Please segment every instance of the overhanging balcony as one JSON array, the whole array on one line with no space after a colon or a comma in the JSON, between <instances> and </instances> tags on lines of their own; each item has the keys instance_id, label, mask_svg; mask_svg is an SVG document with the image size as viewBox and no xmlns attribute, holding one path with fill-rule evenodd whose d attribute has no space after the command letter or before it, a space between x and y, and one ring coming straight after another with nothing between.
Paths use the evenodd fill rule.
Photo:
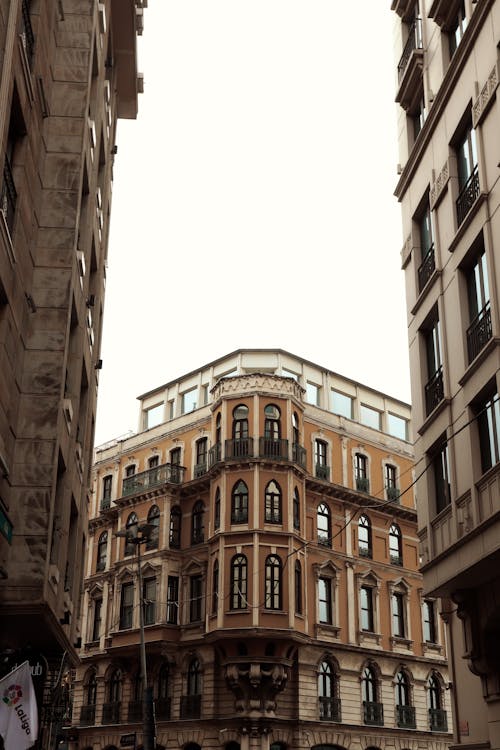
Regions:
<instances>
[{"instance_id":1,"label":"overhanging balcony","mask_svg":"<svg viewBox=\"0 0 500 750\"><path fill-rule=\"evenodd\" d=\"M492 337L492 325L490 304L488 302L475 318L467 330L467 341L469 364L473 361L486 344Z\"/></svg>"},{"instance_id":2,"label":"overhanging balcony","mask_svg":"<svg viewBox=\"0 0 500 750\"><path fill-rule=\"evenodd\" d=\"M200 718L201 712L201 695L194 695L190 696L181 696L180 717L182 719L195 719Z\"/></svg>"},{"instance_id":3,"label":"overhanging balcony","mask_svg":"<svg viewBox=\"0 0 500 750\"><path fill-rule=\"evenodd\" d=\"M397 726L401 728L413 729L416 728L416 712L414 706L398 705L396 707Z\"/></svg>"},{"instance_id":4,"label":"overhanging balcony","mask_svg":"<svg viewBox=\"0 0 500 750\"><path fill-rule=\"evenodd\" d=\"M422 40L422 23L420 18L416 18L408 30L408 37L398 64L398 87L396 97L396 101L407 111L413 109L422 97L423 91L423 80L422 75L424 54Z\"/></svg>"},{"instance_id":5,"label":"overhanging balcony","mask_svg":"<svg viewBox=\"0 0 500 750\"><path fill-rule=\"evenodd\" d=\"M363 707L364 723L368 725L379 726L383 726L384 722L383 709L383 703L363 701Z\"/></svg>"},{"instance_id":6,"label":"overhanging balcony","mask_svg":"<svg viewBox=\"0 0 500 750\"><path fill-rule=\"evenodd\" d=\"M434 244L432 244L425 255L421 264L418 270L418 281L419 293L421 293L427 282L431 277L436 267L435 264L435 259Z\"/></svg>"},{"instance_id":7,"label":"overhanging balcony","mask_svg":"<svg viewBox=\"0 0 500 750\"><path fill-rule=\"evenodd\" d=\"M259 457L264 458L270 458L278 460L288 460L288 440L275 438L259 437Z\"/></svg>"},{"instance_id":8,"label":"overhanging balcony","mask_svg":"<svg viewBox=\"0 0 500 750\"><path fill-rule=\"evenodd\" d=\"M129 723L135 723L141 721L143 712L143 700L133 700L128 703L127 719Z\"/></svg>"},{"instance_id":9,"label":"overhanging balcony","mask_svg":"<svg viewBox=\"0 0 500 750\"><path fill-rule=\"evenodd\" d=\"M89 705L82 705L80 711L80 725L91 725L95 724L96 707L94 703Z\"/></svg>"},{"instance_id":10,"label":"overhanging balcony","mask_svg":"<svg viewBox=\"0 0 500 750\"><path fill-rule=\"evenodd\" d=\"M356 489L359 491L369 493L370 485L368 477L365 477L360 476L356 477Z\"/></svg>"},{"instance_id":11,"label":"overhanging balcony","mask_svg":"<svg viewBox=\"0 0 500 750\"><path fill-rule=\"evenodd\" d=\"M109 703L103 703L102 720L102 724L118 724L120 721L120 716L121 702L113 702Z\"/></svg>"},{"instance_id":12,"label":"overhanging balcony","mask_svg":"<svg viewBox=\"0 0 500 750\"><path fill-rule=\"evenodd\" d=\"M388 486L386 489L387 495L388 500L395 502L399 502L400 498L400 489L396 487L392 486Z\"/></svg>"},{"instance_id":13,"label":"overhanging balcony","mask_svg":"<svg viewBox=\"0 0 500 750\"><path fill-rule=\"evenodd\" d=\"M220 462L222 457L221 444L222 443L218 442L213 445L209 450L209 468L210 468Z\"/></svg>"},{"instance_id":14,"label":"overhanging balcony","mask_svg":"<svg viewBox=\"0 0 500 750\"><path fill-rule=\"evenodd\" d=\"M435 708L430 708L429 711L429 722L431 731L448 732L447 715L445 709Z\"/></svg>"},{"instance_id":15,"label":"overhanging balcony","mask_svg":"<svg viewBox=\"0 0 500 750\"><path fill-rule=\"evenodd\" d=\"M293 443L292 448L292 462L304 468L305 468L307 455L307 451L304 447L297 443Z\"/></svg>"},{"instance_id":16,"label":"overhanging balcony","mask_svg":"<svg viewBox=\"0 0 500 750\"><path fill-rule=\"evenodd\" d=\"M231 439L225 441L225 459L227 460L253 458L253 439L247 437L245 438Z\"/></svg>"},{"instance_id":17,"label":"overhanging balcony","mask_svg":"<svg viewBox=\"0 0 500 750\"><path fill-rule=\"evenodd\" d=\"M315 470L315 476L320 479L326 480L328 481L330 477L330 467L325 464L316 463Z\"/></svg>"},{"instance_id":18,"label":"overhanging balcony","mask_svg":"<svg viewBox=\"0 0 500 750\"><path fill-rule=\"evenodd\" d=\"M151 488L167 483L180 484L184 481L185 467L175 464L168 463L128 477L123 480L122 494L125 496L138 493Z\"/></svg>"},{"instance_id":19,"label":"overhanging balcony","mask_svg":"<svg viewBox=\"0 0 500 750\"><path fill-rule=\"evenodd\" d=\"M341 722L341 701L339 698L329 697L319 697L319 717L321 721L328 721Z\"/></svg>"},{"instance_id":20,"label":"overhanging balcony","mask_svg":"<svg viewBox=\"0 0 500 750\"><path fill-rule=\"evenodd\" d=\"M171 701L169 697L155 699L155 715L156 719L160 721L165 720L169 720L171 712Z\"/></svg>"},{"instance_id":21,"label":"overhanging balcony","mask_svg":"<svg viewBox=\"0 0 500 750\"><path fill-rule=\"evenodd\" d=\"M480 189L478 168L477 164L473 170L467 181L463 187L456 201L457 219L457 225L460 227L468 213L480 195Z\"/></svg>"}]
</instances>

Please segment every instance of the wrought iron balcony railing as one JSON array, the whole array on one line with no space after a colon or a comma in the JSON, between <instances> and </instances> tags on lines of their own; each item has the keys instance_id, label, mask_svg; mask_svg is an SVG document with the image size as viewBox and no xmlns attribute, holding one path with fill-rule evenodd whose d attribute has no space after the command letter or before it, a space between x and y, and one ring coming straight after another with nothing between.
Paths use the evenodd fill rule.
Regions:
<instances>
[{"instance_id":1,"label":"wrought iron balcony railing","mask_svg":"<svg viewBox=\"0 0 500 750\"><path fill-rule=\"evenodd\" d=\"M401 83L404 74L412 53L416 49L423 49L422 38L422 22L420 18L417 18L408 29L408 37L398 64L398 83Z\"/></svg>"},{"instance_id":2,"label":"wrought iron balcony railing","mask_svg":"<svg viewBox=\"0 0 500 750\"><path fill-rule=\"evenodd\" d=\"M242 438L227 440L225 442L225 458L226 460L230 459L245 458L253 457L253 438Z\"/></svg>"},{"instance_id":3,"label":"wrought iron balcony railing","mask_svg":"<svg viewBox=\"0 0 500 750\"><path fill-rule=\"evenodd\" d=\"M469 364L473 361L486 344L492 337L492 325L490 303L488 302L478 314L472 322L467 331L467 340Z\"/></svg>"},{"instance_id":4,"label":"wrought iron balcony railing","mask_svg":"<svg viewBox=\"0 0 500 750\"><path fill-rule=\"evenodd\" d=\"M363 701L363 705L364 723L370 725L383 726L384 722L383 709L383 703Z\"/></svg>"},{"instance_id":5,"label":"wrought iron balcony railing","mask_svg":"<svg viewBox=\"0 0 500 750\"><path fill-rule=\"evenodd\" d=\"M175 464L167 463L128 477L123 480L122 494L125 496L137 493L145 489L166 483L179 484L184 481L185 467Z\"/></svg>"},{"instance_id":6,"label":"wrought iron balcony railing","mask_svg":"<svg viewBox=\"0 0 500 750\"><path fill-rule=\"evenodd\" d=\"M143 713L143 700L132 700L134 701L129 701L128 705L127 718L128 722L133 723L141 721Z\"/></svg>"},{"instance_id":7,"label":"wrought iron balcony railing","mask_svg":"<svg viewBox=\"0 0 500 750\"><path fill-rule=\"evenodd\" d=\"M429 719L430 727L431 731L436 731L447 732L448 730L447 715L446 710L439 708L429 708Z\"/></svg>"},{"instance_id":8,"label":"wrought iron balcony railing","mask_svg":"<svg viewBox=\"0 0 500 750\"><path fill-rule=\"evenodd\" d=\"M399 502L400 498L400 489L397 487L391 486L387 486L389 487L386 487L387 496L388 500L396 502Z\"/></svg>"},{"instance_id":9,"label":"wrought iron balcony railing","mask_svg":"<svg viewBox=\"0 0 500 750\"><path fill-rule=\"evenodd\" d=\"M319 697L319 718L323 721L330 721L341 722L341 701L339 698L329 697Z\"/></svg>"},{"instance_id":10,"label":"wrought iron balcony railing","mask_svg":"<svg viewBox=\"0 0 500 750\"><path fill-rule=\"evenodd\" d=\"M204 475L207 471L207 465L206 461L201 463L195 464L194 469L194 478L198 478Z\"/></svg>"},{"instance_id":11,"label":"wrought iron balcony railing","mask_svg":"<svg viewBox=\"0 0 500 750\"><path fill-rule=\"evenodd\" d=\"M330 474L330 467L324 464L316 463L315 470L315 476L320 479L329 480Z\"/></svg>"},{"instance_id":12,"label":"wrought iron balcony railing","mask_svg":"<svg viewBox=\"0 0 500 750\"><path fill-rule=\"evenodd\" d=\"M109 510L111 506L111 498L107 497L103 497L101 501L100 506L100 510L102 511Z\"/></svg>"},{"instance_id":13,"label":"wrought iron balcony railing","mask_svg":"<svg viewBox=\"0 0 500 750\"><path fill-rule=\"evenodd\" d=\"M428 416L438 405L444 399L443 374L442 364L435 373L434 373L425 386L426 415Z\"/></svg>"},{"instance_id":14,"label":"wrought iron balcony railing","mask_svg":"<svg viewBox=\"0 0 500 750\"><path fill-rule=\"evenodd\" d=\"M91 725L95 724L96 704L92 704L90 705L85 705L81 706L80 713L80 725Z\"/></svg>"},{"instance_id":15,"label":"wrought iron balcony railing","mask_svg":"<svg viewBox=\"0 0 500 750\"><path fill-rule=\"evenodd\" d=\"M397 726L401 728L416 728L416 711L414 706L398 705L396 707L396 712Z\"/></svg>"},{"instance_id":16,"label":"wrought iron balcony railing","mask_svg":"<svg viewBox=\"0 0 500 750\"><path fill-rule=\"evenodd\" d=\"M356 489L359 491L368 493L369 491L369 481L368 477L356 477Z\"/></svg>"},{"instance_id":17,"label":"wrought iron balcony railing","mask_svg":"<svg viewBox=\"0 0 500 750\"><path fill-rule=\"evenodd\" d=\"M332 545L331 536L327 533L329 532L323 531L325 532L318 532L317 537L317 543L322 546L331 547Z\"/></svg>"},{"instance_id":18,"label":"wrought iron balcony railing","mask_svg":"<svg viewBox=\"0 0 500 750\"><path fill-rule=\"evenodd\" d=\"M259 456L262 458L272 458L282 460L288 460L288 439L283 439L260 437L259 440Z\"/></svg>"},{"instance_id":19,"label":"wrought iron balcony railing","mask_svg":"<svg viewBox=\"0 0 500 750\"><path fill-rule=\"evenodd\" d=\"M160 721L165 720L169 720L171 712L171 699L167 697L156 699L155 704L155 715L156 719Z\"/></svg>"},{"instance_id":20,"label":"wrought iron balcony railing","mask_svg":"<svg viewBox=\"0 0 500 750\"><path fill-rule=\"evenodd\" d=\"M474 204L479 196L480 190L478 166L476 165L460 193L456 201L457 217L458 226L460 226L464 220L467 214Z\"/></svg>"},{"instance_id":21,"label":"wrought iron balcony railing","mask_svg":"<svg viewBox=\"0 0 500 750\"><path fill-rule=\"evenodd\" d=\"M421 292L432 275L436 267L435 264L435 255L434 244L431 245L423 259L418 271L418 281L419 293Z\"/></svg>"},{"instance_id":22,"label":"wrought iron balcony railing","mask_svg":"<svg viewBox=\"0 0 500 750\"><path fill-rule=\"evenodd\" d=\"M221 443L215 443L209 450L209 468L210 468L221 461Z\"/></svg>"},{"instance_id":23,"label":"wrought iron balcony railing","mask_svg":"<svg viewBox=\"0 0 500 750\"><path fill-rule=\"evenodd\" d=\"M199 544L204 542L204 529L200 529L200 530L193 529L192 531L191 538L191 543L194 544Z\"/></svg>"},{"instance_id":24,"label":"wrought iron balcony railing","mask_svg":"<svg viewBox=\"0 0 500 750\"><path fill-rule=\"evenodd\" d=\"M12 233L13 229L17 198L17 194L10 164L7 154L5 158L3 173L3 180L0 198L0 209L3 211L6 223L10 233Z\"/></svg>"},{"instance_id":25,"label":"wrought iron balcony railing","mask_svg":"<svg viewBox=\"0 0 500 750\"><path fill-rule=\"evenodd\" d=\"M303 468L306 466L307 452L305 448L297 443L292 443L292 459L293 463L297 464Z\"/></svg>"},{"instance_id":26,"label":"wrought iron balcony railing","mask_svg":"<svg viewBox=\"0 0 500 750\"><path fill-rule=\"evenodd\" d=\"M116 724L120 722L120 716L121 702L109 702L103 704L102 717L102 724Z\"/></svg>"},{"instance_id":27,"label":"wrought iron balcony railing","mask_svg":"<svg viewBox=\"0 0 500 750\"><path fill-rule=\"evenodd\" d=\"M180 715L181 719L193 719L200 718L201 714L201 695L195 695L191 696L181 696Z\"/></svg>"}]
</instances>

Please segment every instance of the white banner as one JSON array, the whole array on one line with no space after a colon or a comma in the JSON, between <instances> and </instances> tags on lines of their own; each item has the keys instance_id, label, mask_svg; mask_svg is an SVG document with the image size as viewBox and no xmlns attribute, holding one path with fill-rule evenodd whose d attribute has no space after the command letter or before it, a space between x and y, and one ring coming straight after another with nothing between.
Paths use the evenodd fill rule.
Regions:
<instances>
[{"instance_id":1,"label":"white banner","mask_svg":"<svg viewBox=\"0 0 500 750\"><path fill-rule=\"evenodd\" d=\"M0 680L0 734L3 738L5 750L26 750L34 744L38 735L38 713L30 666L27 661Z\"/></svg>"}]
</instances>

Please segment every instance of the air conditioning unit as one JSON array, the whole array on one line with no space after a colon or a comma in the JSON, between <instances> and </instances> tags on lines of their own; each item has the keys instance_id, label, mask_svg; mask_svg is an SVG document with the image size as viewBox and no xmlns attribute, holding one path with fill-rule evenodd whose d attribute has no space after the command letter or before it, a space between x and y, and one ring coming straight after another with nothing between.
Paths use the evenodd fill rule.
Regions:
<instances>
[{"instance_id":1,"label":"air conditioning unit","mask_svg":"<svg viewBox=\"0 0 500 750\"><path fill-rule=\"evenodd\" d=\"M71 399L65 398L62 405L64 417L69 428L73 419L73 408Z\"/></svg>"}]
</instances>

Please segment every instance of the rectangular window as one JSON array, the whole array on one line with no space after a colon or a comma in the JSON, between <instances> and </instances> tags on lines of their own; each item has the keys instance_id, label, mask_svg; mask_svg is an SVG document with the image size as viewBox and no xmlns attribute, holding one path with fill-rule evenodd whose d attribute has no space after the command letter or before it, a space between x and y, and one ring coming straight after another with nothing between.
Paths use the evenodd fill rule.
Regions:
<instances>
[{"instance_id":1,"label":"rectangular window","mask_svg":"<svg viewBox=\"0 0 500 750\"><path fill-rule=\"evenodd\" d=\"M196 575L190 577L190 622L199 622L202 618L202 575Z\"/></svg>"},{"instance_id":2,"label":"rectangular window","mask_svg":"<svg viewBox=\"0 0 500 750\"><path fill-rule=\"evenodd\" d=\"M319 406L320 387L314 383L308 382L306 384L306 398L309 403L314 405Z\"/></svg>"},{"instance_id":3,"label":"rectangular window","mask_svg":"<svg viewBox=\"0 0 500 750\"><path fill-rule=\"evenodd\" d=\"M467 330L468 359L470 364L492 337L492 327L488 273L485 253L483 248L481 253L475 258L472 268L467 272L467 282L470 325Z\"/></svg>"},{"instance_id":4,"label":"rectangular window","mask_svg":"<svg viewBox=\"0 0 500 750\"><path fill-rule=\"evenodd\" d=\"M134 595L134 585L131 581L130 583L123 583L121 591L120 616L120 629L127 629L132 627L133 621Z\"/></svg>"},{"instance_id":5,"label":"rectangular window","mask_svg":"<svg viewBox=\"0 0 500 750\"><path fill-rule=\"evenodd\" d=\"M282 376L284 377L288 377L292 378L298 382L299 378L299 375L285 368L282 368Z\"/></svg>"},{"instance_id":6,"label":"rectangular window","mask_svg":"<svg viewBox=\"0 0 500 750\"><path fill-rule=\"evenodd\" d=\"M295 589L295 613L300 615L302 612L302 582L301 567L299 562L295 567L294 575Z\"/></svg>"},{"instance_id":7,"label":"rectangular window","mask_svg":"<svg viewBox=\"0 0 500 750\"><path fill-rule=\"evenodd\" d=\"M169 420L170 420L174 419L175 413L175 400L170 400L168 403L168 408Z\"/></svg>"},{"instance_id":8,"label":"rectangular window","mask_svg":"<svg viewBox=\"0 0 500 750\"><path fill-rule=\"evenodd\" d=\"M365 405L360 405L360 419L361 423L367 426L371 427L375 429L380 430L381 418L380 412L372 408Z\"/></svg>"},{"instance_id":9,"label":"rectangular window","mask_svg":"<svg viewBox=\"0 0 500 750\"><path fill-rule=\"evenodd\" d=\"M154 468L158 466L159 464L159 457L158 455L154 455L148 459L148 469Z\"/></svg>"},{"instance_id":10,"label":"rectangular window","mask_svg":"<svg viewBox=\"0 0 500 750\"><path fill-rule=\"evenodd\" d=\"M462 38L467 26L467 20L465 12L465 4L462 0L455 16L449 27L448 37L449 41L449 47L450 59L454 55Z\"/></svg>"},{"instance_id":11,"label":"rectangular window","mask_svg":"<svg viewBox=\"0 0 500 750\"><path fill-rule=\"evenodd\" d=\"M197 408L197 388L194 388L182 394L181 409L182 414L190 413Z\"/></svg>"},{"instance_id":12,"label":"rectangular window","mask_svg":"<svg viewBox=\"0 0 500 750\"><path fill-rule=\"evenodd\" d=\"M202 438L197 441L196 446L196 463L199 465L206 465L207 459L207 445L208 443L207 438Z\"/></svg>"},{"instance_id":13,"label":"rectangular window","mask_svg":"<svg viewBox=\"0 0 500 750\"><path fill-rule=\"evenodd\" d=\"M320 577L318 581L319 614L319 623L332 624L333 619L332 596L332 581L328 578Z\"/></svg>"},{"instance_id":14,"label":"rectangular window","mask_svg":"<svg viewBox=\"0 0 500 750\"><path fill-rule=\"evenodd\" d=\"M405 638L404 606L404 596L400 593L394 593L392 596L392 617L393 635L396 637Z\"/></svg>"},{"instance_id":15,"label":"rectangular window","mask_svg":"<svg viewBox=\"0 0 500 750\"><path fill-rule=\"evenodd\" d=\"M125 475L126 477L130 477L134 475L136 471L136 468L135 463L134 465L130 465L126 467L125 471Z\"/></svg>"},{"instance_id":16,"label":"rectangular window","mask_svg":"<svg viewBox=\"0 0 500 750\"><path fill-rule=\"evenodd\" d=\"M368 462L367 457L359 453L355 453L355 486L358 491L369 492Z\"/></svg>"},{"instance_id":17,"label":"rectangular window","mask_svg":"<svg viewBox=\"0 0 500 750\"><path fill-rule=\"evenodd\" d=\"M423 607L424 641L428 643L436 643L436 631L434 602L430 600L424 600Z\"/></svg>"},{"instance_id":18,"label":"rectangular window","mask_svg":"<svg viewBox=\"0 0 500 750\"><path fill-rule=\"evenodd\" d=\"M103 599L95 599L94 602L94 613L92 635L92 641L96 641L99 640L101 629L102 607Z\"/></svg>"},{"instance_id":19,"label":"rectangular window","mask_svg":"<svg viewBox=\"0 0 500 750\"><path fill-rule=\"evenodd\" d=\"M179 593L179 578L176 576L168 576L167 589L167 624L178 624Z\"/></svg>"},{"instance_id":20,"label":"rectangular window","mask_svg":"<svg viewBox=\"0 0 500 750\"><path fill-rule=\"evenodd\" d=\"M435 499L436 513L440 513L444 508L450 504L451 500L450 475L448 449L447 443L444 441L438 446L432 454L431 462L434 476Z\"/></svg>"},{"instance_id":21,"label":"rectangular window","mask_svg":"<svg viewBox=\"0 0 500 750\"><path fill-rule=\"evenodd\" d=\"M151 625L155 623L156 619L156 577L143 579L143 590L144 624L147 625Z\"/></svg>"},{"instance_id":22,"label":"rectangular window","mask_svg":"<svg viewBox=\"0 0 500 750\"><path fill-rule=\"evenodd\" d=\"M437 312L435 308L427 327L422 330L424 340L426 353L427 373L428 380L425 386L425 397L426 415L428 416L444 398L443 378L443 374L441 354L442 349L441 345L440 324Z\"/></svg>"},{"instance_id":23,"label":"rectangular window","mask_svg":"<svg viewBox=\"0 0 500 750\"><path fill-rule=\"evenodd\" d=\"M181 447L173 449L170 452L170 461L171 465L176 466L180 466L181 458Z\"/></svg>"},{"instance_id":24,"label":"rectangular window","mask_svg":"<svg viewBox=\"0 0 500 750\"><path fill-rule=\"evenodd\" d=\"M163 403L162 403L147 409L144 414L144 429L150 429L162 423L163 421Z\"/></svg>"},{"instance_id":25,"label":"rectangular window","mask_svg":"<svg viewBox=\"0 0 500 750\"><path fill-rule=\"evenodd\" d=\"M332 389L331 388L330 399L330 408L333 413L343 416L349 419L352 419L353 407L353 399L349 396Z\"/></svg>"},{"instance_id":26,"label":"rectangular window","mask_svg":"<svg viewBox=\"0 0 500 750\"><path fill-rule=\"evenodd\" d=\"M108 475L103 478L103 496L102 496L104 501L108 501L111 499L112 489L112 479L113 479L112 475Z\"/></svg>"},{"instance_id":27,"label":"rectangular window","mask_svg":"<svg viewBox=\"0 0 500 750\"><path fill-rule=\"evenodd\" d=\"M418 286L419 294L423 290L427 282L431 277L435 269L435 257L432 221L430 207L428 197L422 213L415 220L418 226L418 230L420 243L420 265L418 269Z\"/></svg>"},{"instance_id":28,"label":"rectangular window","mask_svg":"<svg viewBox=\"0 0 500 750\"><path fill-rule=\"evenodd\" d=\"M207 405L209 401L209 385L207 384L203 384L201 388L202 388L202 403L203 405Z\"/></svg>"},{"instance_id":29,"label":"rectangular window","mask_svg":"<svg viewBox=\"0 0 500 750\"><path fill-rule=\"evenodd\" d=\"M460 226L471 208L479 196L480 192L477 150L475 131L470 124L457 145L456 150L459 188L460 192L456 201L457 221L457 225Z\"/></svg>"},{"instance_id":30,"label":"rectangular window","mask_svg":"<svg viewBox=\"0 0 500 750\"><path fill-rule=\"evenodd\" d=\"M403 440L408 441L408 421L406 419L390 413L387 413L387 431L390 435Z\"/></svg>"},{"instance_id":31,"label":"rectangular window","mask_svg":"<svg viewBox=\"0 0 500 750\"><path fill-rule=\"evenodd\" d=\"M482 472L486 471L500 461L500 406L498 394L495 392L484 401L477 407L478 411L477 425L478 425Z\"/></svg>"},{"instance_id":32,"label":"rectangular window","mask_svg":"<svg viewBox=\"0 0 500 750\"><path fill-rule=\"evenodd\" d=\"M361 630L369 632L374 632L373 602L373 593L370 587L363 586L360 590L360 601L361 623Z\"/></svg>"}]
</instances>

